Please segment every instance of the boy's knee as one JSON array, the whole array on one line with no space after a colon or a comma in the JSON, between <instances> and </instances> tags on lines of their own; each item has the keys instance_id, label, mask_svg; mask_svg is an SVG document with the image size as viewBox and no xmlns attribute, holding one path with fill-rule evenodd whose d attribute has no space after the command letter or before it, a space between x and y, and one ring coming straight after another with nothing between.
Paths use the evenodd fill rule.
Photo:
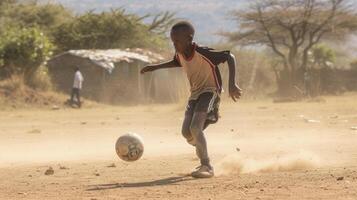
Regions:
<instances>
[{"instance_id":1,"label":"boy's knee","mask_svg":"<svg viewBox=\"0 0 357 200\"><path fill-rule=\"evenodd\" d=\"M192 137L191 133L189 128L182 128L181 132L184 138L185 137L186 139Z\"/></svg>"},{"instance_id":2,"label":"boy's knee","mask_svg":"<svg viewBox=\"0 0 357 200\"><path fill-rule=\"evenodd\" d=\"M189 128L183 128L182 130L182 134L185 139L186 139L187 143L191 144L191 145L195 146L195 140L191 133Z\"/></svg>"},{"instance_id":3,"label":"boy's knee","mask_svg":"<svg viewBox=\"0 0 357 200\"><path fill-rule=\"evenodd\" d=\"M202 132L202 131L199 125L193 123L193 124L190 125L190 132L192 133L193 137L195 137Z\"/></svg>"}]
</instances>

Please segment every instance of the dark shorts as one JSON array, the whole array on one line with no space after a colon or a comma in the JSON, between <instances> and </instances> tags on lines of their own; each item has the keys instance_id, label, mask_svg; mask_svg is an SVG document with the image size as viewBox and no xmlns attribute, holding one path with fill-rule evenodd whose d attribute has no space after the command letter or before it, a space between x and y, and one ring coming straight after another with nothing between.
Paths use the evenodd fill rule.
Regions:
<instances>
[{"instance_id":1,"label":"dark shorts","mask_svg":"<svg viewBox=\"0 0 357 200\"><path fill-rule=\"evenodd\" d=\"M220 98L218 94L217 93L209 92L205 92L200 95L196 100L190 100L186 108L185 115L189 115L193 116L194 111L195 112L206 112L208 113L205 125L205 127L210 124L216 123L218 121L219 115L219 110Z\"/></svg>"}]
</instances>

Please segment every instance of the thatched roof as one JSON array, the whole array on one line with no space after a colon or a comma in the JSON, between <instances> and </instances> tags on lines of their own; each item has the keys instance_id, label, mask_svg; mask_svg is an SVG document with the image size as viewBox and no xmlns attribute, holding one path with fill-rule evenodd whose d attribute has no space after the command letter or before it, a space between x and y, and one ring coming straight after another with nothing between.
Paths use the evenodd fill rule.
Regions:
<instances>
[{"instance_id":1,"label":"thatched roof","mask_svg":"<svg viewBox=\"0 0 357 200\"><path fill-rule=\"evenodd\" d=\"M62 54L56 56L51 59L57 58L63 55L68 54L80 57L89 59L90 60L97 65L104 68L110 73L115 67L114 63L124 62L131 63L137 61L148 63L152 63L160 61L164 59L161 55L152 52L147 50L137 48L135 49L127 49L123 50L119 49L95 50L70 50Z\"/></svg>"}]
</instances>

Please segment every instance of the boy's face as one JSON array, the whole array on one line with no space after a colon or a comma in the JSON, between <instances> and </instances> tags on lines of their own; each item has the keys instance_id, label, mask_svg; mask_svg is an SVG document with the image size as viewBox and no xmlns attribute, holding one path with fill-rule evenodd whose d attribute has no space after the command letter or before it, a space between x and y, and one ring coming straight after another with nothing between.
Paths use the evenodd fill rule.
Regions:
<instances>
[{"instance_id":1,"label":"boy's face","mask_svg":"<svg viewBox=\"0 0 357 200\"><path fill-rule=\"evenodd\" d=\"M170 35L175 49L178 53L184 53L187 49L192 48L192 35L186 31L180 30L176 30L178 31L172 31Z\"/></svg>"}]
</instances>

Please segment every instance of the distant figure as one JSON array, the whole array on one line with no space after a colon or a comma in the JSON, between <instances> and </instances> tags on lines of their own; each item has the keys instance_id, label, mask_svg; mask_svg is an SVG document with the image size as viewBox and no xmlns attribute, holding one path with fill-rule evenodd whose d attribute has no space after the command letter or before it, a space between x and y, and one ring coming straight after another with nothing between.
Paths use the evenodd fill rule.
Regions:
<instances>
[{"instance_id":1,"label":"distant figure","mask_svg":"<svg viewBox=\"0 0 357 200\"><path fill-rule=\"evenodd\" d=\"M309 71L305 71L304 76L304 80L305 94L307 97L311 97L312 95L312 90L311 79L311 75Z\"/></svg>"},{"instance_id":2,"label":"distant figure","mask_svg":"<svg viewBox=\"0 0 357 200\"><path fill-rule=\"evenodd\" d=\"M82 83L84 80L83 76L79 69L79 67L76 67L75 70L73 86L71 94L71 97L70 102L72 106L75 103L80 109L81 105L80 96L80 91L82 87ZM76 97L76 102L74 102L74 97Z\"/></svg>"}]
</instances>

